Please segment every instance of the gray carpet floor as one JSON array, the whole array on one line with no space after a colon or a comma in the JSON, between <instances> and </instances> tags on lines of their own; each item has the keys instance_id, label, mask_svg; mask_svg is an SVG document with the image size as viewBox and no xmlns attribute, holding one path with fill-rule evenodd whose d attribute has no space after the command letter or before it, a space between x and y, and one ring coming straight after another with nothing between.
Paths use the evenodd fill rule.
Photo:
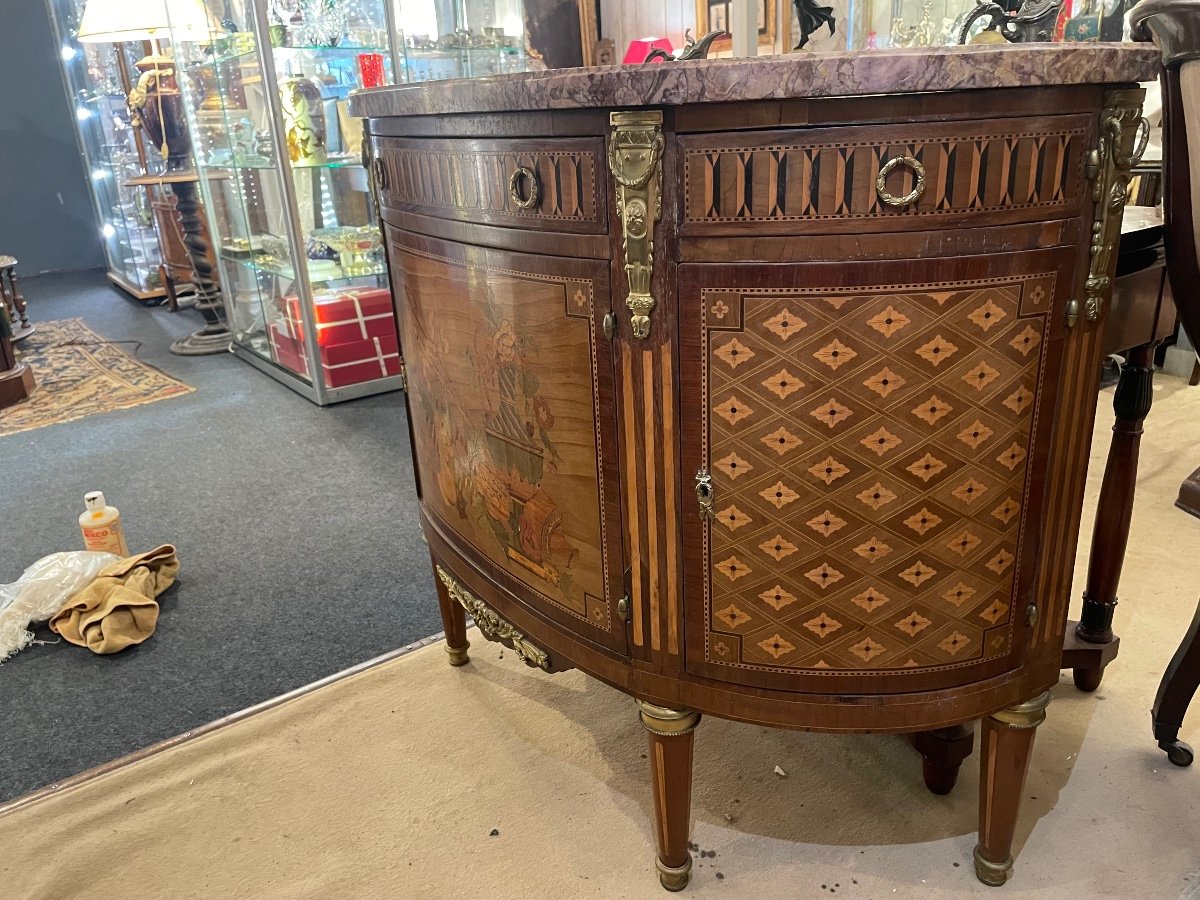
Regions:
<instances>
[{"instance_id":1,"label":"gray carpet floor","mask_svg":"<svg viewBox=\"0 0 1200 900\"><path fill-rule=\"evenodd\" d=\"M99 271L23 279L33 320L79 317L106 340L142 342L135 355L198 389L188 396L0 438L0 583L14 581L26 566L49 552L82 547L77 522L84 492L98 488L120 509L133 552L167 542L177 545L182 567L178 583L164 594L157 633L141 646L107 658L65 643L31 647L0 667L0 802L303 685L441 629L426 549L419 533L402 394L393 393L321 409L231 355L183 359L169 354L169 341L200 327L197 313L142 308L112 288ZM38 637L56 640L44 627Z\"/></svg>"}]
</instances>

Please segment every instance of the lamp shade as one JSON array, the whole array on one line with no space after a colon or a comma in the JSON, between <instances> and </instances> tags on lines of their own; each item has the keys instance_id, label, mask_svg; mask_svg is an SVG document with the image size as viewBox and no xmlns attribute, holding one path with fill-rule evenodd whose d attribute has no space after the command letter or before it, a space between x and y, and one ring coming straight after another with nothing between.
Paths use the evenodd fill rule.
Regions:
<instances>
[{"instance_id":1,"label":"lamp shade","mask_svg":"<svg viewBox=\"0 0 1200 900\"><path fill-rule=\"evenodd\" d=\"M223 33L222 28L210 14L202 0L87 0L76 40L87 43L111 43L152 39L205 40Z\"/></svg>"},{"instance_id":2,"label":"lamp shade","mask_svg":"<svg viewBox=\"0 0 1200 900\"><path fill-rule=\"evenodd\" d=\"M631 41L623 58L623 63L643 63L652 49L660 49L669 54L673 51L672 43L666 38L654 37L646 37ZM661 58L655 61L662 62Z\"/></svg>"}]
</instances>

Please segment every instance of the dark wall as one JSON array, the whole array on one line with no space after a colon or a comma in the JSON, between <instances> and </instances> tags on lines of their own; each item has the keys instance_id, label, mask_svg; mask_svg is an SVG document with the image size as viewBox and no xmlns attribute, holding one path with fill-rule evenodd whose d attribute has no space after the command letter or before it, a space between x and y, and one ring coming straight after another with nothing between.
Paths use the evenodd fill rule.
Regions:
<instances>
[{"instance_id":1,"label":"dark wall","mask_svg":"<svg viewBox=\"0 0 1200 900\"><path fill-rule=\"evenodd\" d=\"M59 48L53 36L44 0L0 0L0 146L0 253L18 257L21 275L31 275L46 271L75 270L104 266L99 231L74 130L73 112L68 103L59 68Z\"/></svg>"}]
</instances>

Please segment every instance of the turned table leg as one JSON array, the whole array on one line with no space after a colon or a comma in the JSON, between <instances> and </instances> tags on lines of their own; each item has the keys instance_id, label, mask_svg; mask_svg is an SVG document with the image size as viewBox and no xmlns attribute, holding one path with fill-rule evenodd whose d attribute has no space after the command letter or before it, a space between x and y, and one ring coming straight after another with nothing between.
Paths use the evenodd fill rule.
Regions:
<instances>
[{"instance_id":1,"label":"turned table leg","mask_svg":"<svg viewBox=\"0 0 1200 900\"><path fill-rule=\"evenodd\" d=\"M12 309L12 341L21 341L35 331L27 316L27 304L18 286L15 265L6 266L0 273L0 283L7 277L7 286L4 290L10 301Z\"/></svg>"},{"instance_id":2,"label":"turned table leg","mask_svg":"<svg viewBox=\"0 0 1200 900\"><path fill-rule=\"evenodd\" d=\"M662 886L671 891L681 891L688 883L692 861L688 846L690 825L691 783L694 730L699 722L701 714L688 710L673 710L638 700L639 718L648 733L648 746L655 812L655 826L658 848L656 864Z\"/></svg>"},{"instance_id":3,"label":"turned table leg","mask_svg":"<svg viewBox=\"0 0 1200 900\"><path fill-rule=\"evenodd\" d=\"M1190 765L1194 757L1192 747L1178 739L1178 734L1188 707L1200 684L1200 604L1188 631L1165 671L1152 708L1153 733L1159 747L1166 751L1171 762L1180 766Z\"/></svg>"},{"instance_id":4,"label":"turned table leg","mask_svg":"<svg viewBox=\"0 0 1200 900\"><path fill-rule=\"evenodd\" d=\"M1011 852L1017 818L1036 729L1045 719L1045 710L1051 698L1048 691L1030 700L997 712L983 719L981 758L979 821L979 842L974 851L975 868L978 879L991 886L1002 886L1010 875L1013 864Z\"/></svg>"},{"instance_id":5,"label":"turned table leg","mask_svg":"<svg viewBox=\"0 0 1200 900\"><path fill-rule=\"evenodd\" d=\"M1075 640L1064 654L1064 666L1071 665L1076 686L1083 691L1094 691L1101 682L1105 666L1115 655L1115 646L1106 653L1094 645L1112 645L1116 640L1111 629L1120 576L1128 541L1135 491L1139 452L1144 420L1151 408L1155 342L1132 349L1123 365L1113 401L1115 416L1112 439L1104 474L1092 538L1086 586L1081 617L1074 630Z\"/></svg>"},{"instance_id":6,"label":"turned table leg","mask_svg":"<svg viewBox=\"0 0 1200 900\"><path fill-rule=\"evenodd\" d=\"M228 328L221 290L217 280L215 265L211 257L212 249L201 215L198 188L194 182L171 183L171 188L176 198L185 248L194 273L193 283L198 298L194 308L200 313L205 325L200 331L172 343L170 350L177 355L193 356L227 352L233 338Z\"/></svg>"},{"instance_id":7,"label":"turned table leg","mask_svg":"<svg viewBox=\"0 0 1200 900\"><path fill-rule=\"evenodd\" d=\"M923 758L923 778L928 789L935 794L948 795L955 786L962 763L972 752L974 740L974 730L971 724L967 723L910 735L908 740Z\"/></svg>"},{"instance_id":8,"label":"turned table leg","mask_svg":"<svg viewBox=\"0 0 1200 900\"><path fill-rule=\"evenodd\" d=\"M436 560L434 566L435 582L441 617L445 634L446 648L451 666L462 666L469 661L468 650L470 645L466 635L466 614L464 609L450 594L446 586L438 575Z\"/></svg>"}]
</instances>

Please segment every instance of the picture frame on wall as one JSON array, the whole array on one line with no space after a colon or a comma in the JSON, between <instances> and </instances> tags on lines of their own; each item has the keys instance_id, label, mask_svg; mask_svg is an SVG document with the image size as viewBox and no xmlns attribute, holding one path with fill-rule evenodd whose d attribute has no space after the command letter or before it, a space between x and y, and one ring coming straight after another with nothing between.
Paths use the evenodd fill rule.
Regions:
<instances>
[{"instance_id":1,"label":"picture frame on wall","mask_svg":"<svg viewBox=\"0 0 1200 900\"><path fill-rule=\"evenodd\" d=\"M696 35L700 36L716 30L729 32L732 13L732 0L696 0ZM755 0L758 7L758 45L774 46L776 35L776 0ZM728 50L731 45L731 38L723 38L713 43L714 50Z\"/></svg>"}]
</instances>

